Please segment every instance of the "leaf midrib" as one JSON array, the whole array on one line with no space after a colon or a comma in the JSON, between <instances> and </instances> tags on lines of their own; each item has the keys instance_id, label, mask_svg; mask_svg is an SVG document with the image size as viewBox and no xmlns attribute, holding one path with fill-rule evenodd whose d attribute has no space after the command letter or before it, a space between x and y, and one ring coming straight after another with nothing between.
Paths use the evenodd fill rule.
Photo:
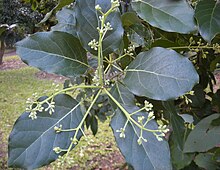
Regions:
<instances>
[{"instance_id":1,"label":"leaf midrib","mask_svg":"<svg viewBox=\"0 0 220 170\"><path fill-rule=\"evenodd\" d=\"M164 75L166 74L161 74L154 72L146 70L142 70L132 69L128 69L125 71L130 72L142 72L150 74L155 74L153 75L160 76L170 78L177 80L175 81L179 80L186 81L190 81L187 79L181 78L177 78L172 76Z\"/></svg>"},{"instance_id":2,"label":"leaf midrib","mask_svg":"<svg viewBox=\"0 0 220 170\"><path fill-rule=\"evenodd\" d=\"M81 64L89 68L90 68L92 67L83 62L79 60L67 57L59 54L55 54L50 52L42 51L34 49L21 46L19 47L30 51L31 52L32 51L47 54L45 55L50 55L55 56L68 60L76 62Z\"/></svg>"},{"instance_id":3,"label":"leaf midrib","mask_svg":"<svg viewBox=\"0 0 220 170\"><path fill-rule=\"evenodd\" d=\"M164 13L169 16L170 16L175 19L177 20L184 25L188 27L188 25L187 25L183 22L181 21L183 20L180 20L177 18L171 15L165 11L159 8L154 7L154 6L149 3L146 2L142 0L137 1L140 2L141 2L150 6L151 6L151 8L155 9Z\"/></svg>"},{"instance_id":4,"label":"leaf midrib","mask_svg":"<svg viewBox=\"0 0 220 170\"><path fill-rule=\"evenodd\" d=\"M42 136L54 127L54 125L58 124L60 122L75 110L80 104L79 102L74 108L73 108L66 114L58 121L55 123L49 128L38 137L34 142L21 153L13 162L14 163L18 158L19 160L19 157L23 155L33 144L35 144L36 141L38 141L38 139L42 138Z\"/></svg>"}]
</instances>

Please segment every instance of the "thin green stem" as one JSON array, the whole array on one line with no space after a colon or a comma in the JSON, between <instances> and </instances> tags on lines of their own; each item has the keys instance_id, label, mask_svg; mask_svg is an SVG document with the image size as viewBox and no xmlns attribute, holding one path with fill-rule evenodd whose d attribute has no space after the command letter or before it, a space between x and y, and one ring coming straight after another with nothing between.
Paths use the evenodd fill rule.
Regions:
<instances>
[{"instance_id":1,"label":"thin green stem","mask_svg":"<svg viewBox=\"0 0 220 170\"><path fill-rule=\"evenodd\" d=\"M61 90L55 93L49 97L44 100L38 103L41 105L48 101L52 99L57 95L61 93L66 93L64 92L70 91L74 89L81 88L85 89L88 88L101 88L99 86L87 85L77 85L79 86L74 86L64 89Z\"/></svg>"},{"instance_id":2,"label":"thin green stem","mask_svg":"<svg viewBox=\"0 0 220 170\"><path fill-rule=\"evenodd\" d=\"M105 74L106 74L111 65L112 64L108 64L108 65L105 70L104 73Z\"/></svg>"},{"instance_id":3,"label":"thin green stem","mask_svg":"<svg viewBox=\"0 0 220 170\"><path fill-rule=\"evenodd\" d=\"M113 64L111 65L121 72L122 72L124 71L120 68Z\"/></svg>"},{"instance_id":4,"label":"thin green stem","mask_svg":"<svg viewBox=\"0 0 220 170\"><path fill-rule=\"evenodd\" d=\"M153 130L145 128L136 121L131 117L130 113L128 113L126 109L108 92L108 90L104 88L103 91L104 89L104 91L110 98L120 109L125 115L128 120L132 123L134 124L141 129L149 132L159 132L159 130Z\"/></svg>"},{"instance_id":5,"label":"thin green stem","mask_svg":"<svg viewBox=\"0 0 220 170\"><path fill-rule=\"evenodd\" d=\"M142 108L130 114L131 116L144 110L145 110L145 107Z\"/></svg>"},{"instance_id":6,"label":"thin green stem","mask_svg":"<svg viewBox=\"0 0 220 170\"><path fill-rule=\"evenodd\" d=\"M203 46L182 46L180 47L169 47L169 49L198 49L196 48L205 49L213 49L213 47Z\"/></svg>"},{"instance_id":7,"label":"thin green stem","mask_svg":"<svg viewBox=\"0 0 220 170\"><path fill-rule=\"evenodd\" d=\"M132 56L127 53L126 53L121 56L112 61L112 63L113 63L127 56L129 56L133 58Z\"/></svg>"},{"instance_id":8,"label":"thin green stem","mask_svg":"<svg viewBox=\"0 0 220 170\"><path fill-rule=\"evenodd\" d=\"M67 151L67 153L65 157L66 159L71 149L74 144L74 143L73 141L78 139L76 138L79 131L80 129L82 132L82 128L84 121L85 123L85 120L93 106L98 98L102 91L102 89L100 89L95 97L92 102L88 109L84 115L83 118L80 123L77 127L74 135L73 140L70 145Z\"/></svg>"}]
</instances>

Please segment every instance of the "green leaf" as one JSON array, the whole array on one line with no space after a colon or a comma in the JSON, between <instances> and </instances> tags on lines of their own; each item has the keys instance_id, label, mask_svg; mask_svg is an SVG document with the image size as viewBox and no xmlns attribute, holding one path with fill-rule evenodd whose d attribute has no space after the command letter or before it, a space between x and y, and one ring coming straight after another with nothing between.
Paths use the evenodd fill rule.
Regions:
<instances>
[{"instance_id":1,"label":"green leaf","mask_svg":"<svg viewBox=\"0 0 220 170\"><path fill-rule=\"evenodd\" d=\"M129 122L125 130L125 138L119 138L120 133L116 132L118 130L124 127L127 119L121 111L114 103L113 106L115 113L110 123L113 130L116 141L118 146L120 150L124 156L128 164L132 165L135 170L145 170L147 166L149 170L154 169L171 169L170 158L169 148L167 142L163 141L159 142L153 134L148 132L143 132L143 136L149 141L147 143L143 142L140 146L137 142L138 138L140 134L140 129L134 125ZM119 103L130 113L139 109L135 104L135 100L134 96L124 85L120 83L116 83L116 85L112 87L111 92L114 98L116 98ZM146 128L157 129L157 125L155 121L150 121ZM137 116L147 116L147 112L140 112L132 116L137 122Z\"/></svg>"},{"instance_id":2,"label":"green leaf","mask_svg":"<svg viewBox=\"0 0 220 170\"><path fill-rule=\"evenodd\" d=\"M198 154L195 158L195 160L194 160L197 165L201 168L203 168L209 170L215 170L219 168L219 167L216 161L214 159L213 161L214 155L213 153L202 153Z\"/></svg>"},{"instance_id":3,"label":"green leaf","mask_svg":"<svg viewBox=\"0 0 220 170\"><path fill-rule=\"evenodd\" d=\"M140 129L136 125L132 125L129 121L125 130L125 138L121 138L119 133L116 131L124 127L125 123L126 123L127 119L121 111L120 109L116 109L115 114L112 119L111 124L117 144L120 150L124 156L128 164L132 165L135 170L146 170L146 166L148 170L154 170L159 169L168 170L172 169L170 160L170 156L169 147L167 141L163 140L164 141L158 141L154 135L150 132L143 131L143 137L149 141L143 142L140 146L137 141L140 134ZM158 127L155 121L150 121L146 126L146 128L151 129L157 129ZM129 113L131 113L139 109L138 107L134 106L123 106ZM138 116L146 116L146 112L139 112L131 117L137 121Z\"/></svg>"},{"instance_id":4,"label":"green leaf","mask_svg":"<svg viewBox=\"0 0 220 170\"><path fill-rule=\"evenodd\" d=\"M189 135L186 141L184 148L184 152L205 152L213 148L217 145L220 144L220 126L211 126L212 121L218 118L219 118L220 114L213 114L201 120L195 127Z\"/></svg>"},{"instance_id":5,"label":"green leaf","mask_svg":"<svg viewBox=\"0 0 220 170\"><path fill-rule=\"evenodd\" d=\"M66 32L71 34L75 37L77 37L76 28L76 24L75 11L74 7L73 9L65 7L63 9L56 14L56 17L58 21L58 24L53 27L52 26L52 31L57 31Z\"/></svg>"},{"instance_id":6,"label":"green leaf","mask_svg":"<svg viewBox=\"0 0 220 170\"><path fill-rule=\"evenodd\" d=\"M192 32L196 30L196 26L194 20L194 11L187 2L188 1L182 0L175 1L173 0L153 0L155 1L149 0L137 0L132 2L132 6L139 16L153 26L169 32L188 33Z\"/></svg>"},{"instance_id":7,"label":"green leaf","mask_svg":"<svg viewBox=\"0 0 220 170\"><path fill-rule=\"evenodd\" d=\"M37 114L37 119L33 120L29 117L29 113L25 112L20 117L16 122L12 131L9 138L9 158L8 163L10 167L13 167L29 169L34 169L48 164L53 161L57 159L59 155L54 152L52 148L59 147L62 149L68 149L71 142L70 138L73 137L75 132L66 132L56 133L54 129L55 126L60 127L58 126L62 125L62 129L69 129L76 128L82 120L83 116L81 112L80 105L78 102L68 95L64 94L60 94L54 98L55 104L55 112L51 115L47 112L44 111ZM77 135L78 141L82 135L80 130ZM66 154L65 152L61 152L60 155Z\"/></svg>"},{"instance_id":8,"label":"green leaf","mask_svg":"<svg viewBox=\"0 0 220 170\"><path fill-rule=\"evenodd\" d=\"M148 45L152 42L150 40L152 36L151 34L152 34L149 29L145 27L141 24L135 24L133 25L128 28L128 32L129 36L128 37L132 44L134 44L136 46L150 46Z\"/></svg>"},{"instance_id":9,"label":"green leaf","mask_svg":"<svg viewBox=\"0 0 220 170\"><path fill-rule=\"evenodd\" d=\"M59 0L58 4L49 12L45 15L45 16L40 22L38 25L39 25L47 21L52 15L53 13L54 15L54 12L59 10L63 8L63 7L72 3L73 3L74 0Z\"/></svg>"},{"instance_id":10,"label":"green leaf","mask_svg":"<svg viewBox=\"0 0 220 170\"><path fill-rule=\"evenodd\" d=\"M186 129L184 124L184 120L177 114L177 111L174 104L174 101L166 101L168 102L163 102L163 106L165 107L166 111L166 113L169 117L169 121L171 124L173 130L172 133L173 137L175 141L179 146L182 150L183 149L184 139L184 134Z\"/></svg>"},{"instance_id":11,"label":"green leaf","mask_svg":"<svg viewBox=\"0 0 220 170\"><path fill-rule=\"evenodd\" d=\"M126 106L130 106L135 105L135 98L133 94L128 90L126 86L125 86L119 82L116 82L114 86L113 86L111 90L111 94L112 94L114 98L116 98L119 103L124 105ZM117 105L112 102L111 103L114 109L118 108L117 107Z\"/></svg>"},{"instance_id":12,"label":"green leaf","mask_svg":"<svg viewBox=\"0 0 220 170\"><path fill-rule=\"evenodd\" d=\"M148 51L140 53L132 62L128 67L126 71L127 72L124 81L125 84L132 93L139 96L145 96L152 99L159 100L163 100L174 99L178 97L191 90L194 85L199 82L199 77L194 67L190 61L185 57L172 50L165 49L160 47L155 47Z\"/></svg>"},{"instance_id":13,"label":"green leaf","mask_svg":"<svg viewBox=\"0 0 220 170\"><path fill-rule=\"evenodd\" d=\"M191 163L193 159L194 155L195 154L187 154L183 152L183 148L185 141L187 133L186 134L187 130L184 124L184 120L177 114L177 111L174 104L174 101L166 101L168 102L163 102L163 106L165 107L166 111L165 110L165 115L167 114L169 118L169 121L171 125L173 130L169 140L170 146L171 156L173 165L178 169L181 169L185 167Z\"/></svg>"},{"instance_id":14,"label":"green leaf","mask_svg":"<svg viewBox=\"0 0 220 170\"><path fill-rule=\"evenodd\" d=\"M17 49L17 53L21 58L24 62L31 66L37 67L38 68L49 73L53 73L65 76L72 77L83 74L88 69L86 51L81 47L79 40L74 37L70 34L62 32L40 32L42 33L37 33L31 36L24 39L16 44Z\"/></svg>"},{"instance_id":15,"label":"green leaf","mask_svg":"<svg viewBox=\"0 0 220 170\"><path fill-rule=\"evenodd\" d=\"M199 1L197 6L196 7L195 16L198 22L199 27L199 31L201 35L206 41L211 42L212 39L219 33L220 33L220 5L219 1L211 0L201 0L203 1Z\"/></svg>"},{"instance_id":16,"label":"green leaf","mask_svg":"<svg viewBox=\"0 0 220 170\"><path fill-rule=\"evenodd\" d=\"M127 26L128 27L138 23L141 23L141 21L138 17L134 12L127 12L123 14L121 18L123 26Z\"/></svg>"},{"instance_id":17,"label":"green leaf","mask_svg":"<svg viewBox=\"0 0 220 170\"><path fill-rule=\"evenodd\" d=\"M96 55L97 51L91 49L91 47L87 45L91 40L96 39L96 41L98 41L99 35L97 28L100 24L99 21L100 12L95 11L95 4L99 4L102 9L103 12L107 12L111 5L111 4L110 0L105 1L101 0L78 0L76 3L76 12L77 26L77 30L78 36L85 49ZM111 25L113 29L112 31L108 31L103 41L103 51L104 55L110 54L111 53L117 50L120 46L122 42L124 30L123 29L121 21L121 17L119 11L115 11L108 16L106 22L110 22Z\"/></svg>"}]
</instances>

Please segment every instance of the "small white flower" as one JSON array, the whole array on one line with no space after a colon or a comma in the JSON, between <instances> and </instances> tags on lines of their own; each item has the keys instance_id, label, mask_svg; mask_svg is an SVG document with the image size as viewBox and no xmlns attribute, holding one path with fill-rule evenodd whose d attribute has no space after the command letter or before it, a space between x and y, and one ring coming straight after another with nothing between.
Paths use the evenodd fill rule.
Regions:
<instances>
[{"instance_id":1,"label":"small white flower","mask_svg":"<svg viewBox=\"0 0 220 170\"><path fill-rule=\"evenodd\" d=\"M142 124L145 117L143 116L139 116L138 118L138 122Z\"/></svg>"},{"instance_id":2,"label":"small white flower","mask_svg":"<svg viewBox=\"0 0 220 170\"><path fill-rule=\"evenodd\" d=\"M102 9L98 3L95 7L95 8L97 11L101 11Z\"/></svg>"},{"instance_id":3,"label":"small white flower","mask_svg":"<svg viewBox=\"0 0 220 170\"><path fill-rule=\"evenodd\" d=\"M61 151L60 147L57 147L53 148L53 151L57 154L59 154L62 150Z\"/></svg>"},{"instance_id":4,"label":"small white flower","mask_svg":"<svg viewBox=\"0 0 220 170\"><path fill-rule=\"evenodd\" d=\"M104 29L105 31L112 30L113 30L112 26L111 26L110 22L106 22L108 23L104 24Z\"/></svg>"},{"instance_id":5,"label":"small white flower","mask_svg":"<svg viewBox=\"0 0 220 170\"><path fill-rule=\"evenodd\" d=\"M94 39L92 40L87 44L91 47L91 49L98 50L98 42Z\"/></svg>"},{"instance_id":6,"label":"small white flower","mask_svg":"<svg viewBox=\"0 0 220 170\"><path fill-rule=\"evenodd\" d=\"M33 120L37 119L37 112L34 110L30 112L29 117Z\"/></svg>"},{"instance_id":7,"label":"small white flower","mask_svg":"<svg viewBox=\"0 0 220 170\"><path fill-rule=\"evenodd\" d=\"M115 131L120 133L119 136L121 138L125 138L125 129L124 128L120 128L120 130L117 130Z\"/></svg>"},{"instance_id":8,"label":"small white flower","mask_svg":"<svg viewBox=\"0 0 220 170\"><path fill-rule=\"evenodd\" d=\"M48 106L45 110L47 112L48 110L50 115L54 113L55 109L54 111L55 106L55 102L53 101L52 101L49 103L48 101L46 102Z\"/></svg>"}]
</instances>

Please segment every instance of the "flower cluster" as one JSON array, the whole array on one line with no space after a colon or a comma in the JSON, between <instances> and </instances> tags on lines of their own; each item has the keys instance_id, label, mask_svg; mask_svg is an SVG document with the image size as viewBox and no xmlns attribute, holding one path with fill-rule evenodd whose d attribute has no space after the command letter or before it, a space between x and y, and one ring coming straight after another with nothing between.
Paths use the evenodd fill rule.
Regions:
<instances>
[{"instance_id":1,"label":"flower cluster","mask_svg":"<svg viewBox=\"0 0 220 170\"><path fill-rule=\"evenodd\" d=\"M46 108L45 109L46 112L49 111L49 113L51 116L53 112L54 114L55 102L53 101L50 102L46 101L46 104L49 106Z\"/></svg>"},{"instance_id":2,"label":"flower cluster","mask_svg":"<svg viewBox=\"0 0 220 170\"><path fill-rule=\"evenodd\" d=\"M165 135L168 131L169 133L169 130L167 126L168 125L159 125L158 130L159 134L157 133L153 133L156 137L158 141L163 141L163 138L161 137L165 137Z\"/></svg>"},{"instance_id":3,"label":"flower cluster","mask_svg":"<svg viewBox=\"0 0 220 170\"><path fill-rule=\"evenodd\" d=\"M192 100L190 98L189 99L187 95L189 95L193 96L194 95L194 91L189 91L189 92L182 96L179 97L182 99L184 99L186 104L192 103Z\"/></svg>"},{"instance_id":4,"label":"flower cluster","mask_svg":"<svg viewBox=\"0 0 220 170\"><path fill-rule=\"evenodd\" d=\"M92 80L95 85L97 86L101 85L99 83L99 80L98 69L95 71L95 74Z\"/></svg>"},{"instance_id":5,"label":"flower cluster","mask_svg":"<svg viewBox=\"0 0 220 170\"><path fill-rule=\"evenodd\" d=\"M98 50L98 42L94 39L92 40L87 44L91 47L91 49Z\"/></svg>"},{"instance_id":6,"label":"flower cluster","mask_svg":"<svg viewBox=\"0 0 220 170\"><path fill-rule=\"evenodd\" d=\"M53 100L49 101L47 100L40 102L36 100L38 100L38 96L37 93L34 93L32 96L32 98L28 98L26 102L27 106L26 107L26 111L29 112L29 116L32 120L37 119L37 113L40 112L46 111L46 112L48 111L50 115L53 113L54 113L55 106L55 102ZM46 103L48 105L45 109L42 105Z\"/></svg>"},{"instance_id":7,"label":"flower cluster","mask_svg":"<svg viewBox=\"0 0 220 170\"><path fill-rule=\"evenodd\" d=\"M120 6L120 4L118 0L111 0L112 9L114 9Z\"/></svg>"},{"instance_id":8,"label":"flower cluster","mask_svg":"<svg viewBox=\"0 0 220 170\"><path fill-rule=\"evenodd\" d=\"M128 55L133 56L134 55L133 51L135 50L135 46L133 45L131 45L127 48L129 49L124 49L124 53Z\"/></svg>"},{"instance_id":9,"label":"flower cluster","mask_svg":"<svg viewBox=\"0 0 220 170\"><path fill-rule=\"evenodd\" d=\"M119 136L121 138L125 138L125 128L120 128L120 130L116 130L116 132L120 133Z\"/></svg>"},{"instance_id":10,"label":"flower cluster","mask_svg":"<svg viewBox=\"0 0 220 170\"><path fill-rule=\"evenodd\" d=\"M60 133L62 130L62 125L58 125L60 126L56 126L55 125L54 130L56 133Z\"/></svg>"}]
</instances>

